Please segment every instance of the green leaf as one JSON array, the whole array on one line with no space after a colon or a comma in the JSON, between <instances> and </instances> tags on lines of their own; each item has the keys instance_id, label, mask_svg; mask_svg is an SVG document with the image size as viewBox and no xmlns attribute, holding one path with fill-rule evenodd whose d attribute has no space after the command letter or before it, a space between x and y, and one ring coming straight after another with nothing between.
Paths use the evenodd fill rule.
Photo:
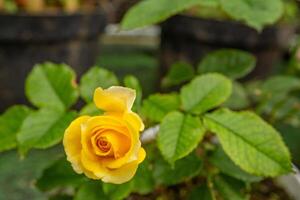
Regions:
<instances>
[{"instance_id":1,"label":"green leaf","mask_svg":"<svg viewBox=\"0 0 300 200\"><path fill-rule=\"evenodd\" d=\"M276 124L276 128L282 133L282 136L285 142L289 148L292 154L293 160L299 167L300 165L300 154L299 156L300 149L300 145L299 140L300 142L299 126L297 126L281 122L281 123Z\"/></svg>"},{"instance_id":2,"label":"green leaf","mask_svg":"<svg viewBox=\"0 0 300 200\"><path fill-rule=\"evenodd\" d=\"M226 109L222 109L204 116L204 122L207 128L212 132L216 133L225 152L237 165L247 172L256 175L261 176L272 177L287 173L291 171L291 164L289 152L278 133L275 129L260 118L260 117L253 113L248 111L242 112L234 112Z\"/></svg>"},{"instance_id":3,"label":"green leaf","mask_svg":"<svg viewBox=\"0 0 300 200\"><path fill-rule=\"evenodd\" d=\"M230 159L225 153L222 149L221 147L218 147L216 151L211 155L209 159L211 163L215 166L223 173L227 175L246 182L257 182L261 180L262 178L255 176L249 174L242 170L230 160Z\"/></svg>"},{"instance_id":4,"label":"green leaf","mask_svg":"<svg viewBox=\"0 0 300 200\"><path fill-rule=\"evenodd\" d=\"M273 24L279 20L283 13L284 9L283 4L281 0L263 0L265 1L257 0L233 0L229 1L225 0L220 0L221 6L224 11L231 17L236 20L239 20L244 22L248 25L260 31L264 26Z\"/></svg>"},{"instance_id":5,"label":"green leaf","mask_svg":"<svg viewBox=\"0 0 300 200\"><path fill-rule=\"evenodd\" d=\"M266 96L268 96L270 98L274 98L274 96L281 95L285 95L295 90L300 90L300 79L296 77L290 76L285 76L279 75L281 76L274 76L265 81L261 87L263 95Z\"/></svg>"},{"instance_id":6,"label":"green leaf","mask_svg":"<svg viewBox=\"0 0 300 200\"><path fill-rule=\"evenodd\" d=\"M21 159L15 150L10 151L2 152L0 158L0 200L22 200L24 199L37 200L47 199L45 194L44 194L34 187L33 182L35 180L40 176L45 168L64 155L61 149L55 148L45 150L39 150L31 151L25 159Z\"/></svg>"},{"instance_id":7,"label":"green leaf","mask_svg":"<svg viewBox=\"0 0 300 200\"><path fill-rule=\"evenodd\" d=\"M43 109L32 113L25 119L17 136L17 141L18 139L20 153L23 155L32 147L43 149L50 147L60 142L63 136L65 130L69 125L69 123L76 117L76 112L72 112L64 113L63 111L54 109Z\"/></svg>"},{"instance_id":8,"label":"green leaf","mask_svg":"<svg viewBox=\"0 0 300 200\"><path fill-rule=\"evenodd\" d=\"M102 115L104 112L98 108L96 106L93 102L91 103L89 103L84 106L80 111L80 115L87 115L91 116Z\"/></svg>"},{"instance_id":9,"label":"green leaf","mask_svg":"<svg viewBox=\"0 0 300 200\"><path fill-rule=\"evenodd\" d=\"M37 180L36 185L40 190L44 191L53 189L59 187L64 187L69 186L76 187L86 181L86 179L83 175L79 175L75 173L71 166L69 162L68 163L65 157L61 159L60 159L54 163L46 169L44 171L41 177Z\"/></svg>"},{"instance_id":10,"label":"green leaf","mask_svg":"<svg viewBox=\"0 0 300 200\"><path fill-rule=\"evenodd\" d=\"M75 80L75 74L73 70L69 66L62 64L55 64L47 62L48 63L40 64L36 65L27 77L25 89L26 95L30 102L34 105L40 108L47 107L52 107L66 110L77 101L78 95L77 86Z\"/></svg>"},{"instance_id":11,"label":"green leaf","mask_svg":"<svg viewBox=\"0 0 300 200\"><path fill-rule=\"evenodd\" d=\"M31 110L25 106L21 106L17 105L10 108L5 111L0 117L0 152L7 150L9 150L15 148L17 144L16 137L17 134L22 124L25 119L29 114Z\"/></svg>"},{"instance_id":12,"label":"green leaf","mask_svg":"<svg viewBox=\"0 0 300 200\"><path fill-rule=\"evenodd\" d=\"M82 77L80 81L80 93L82 98L87 102L92 102L93 100L93 96L94 92L97 87L101 87L104 89L109 88L107 87L119 85L118 79L116 77L113 73L105 69L98 67L93 67L87 71Z\"/></svg>"},{"instance_id":13,"label":"green leaf","mask_svg":"<svg viewBox=\"0 0 300 200\"><path fill-rule=\"evenodd\" d=\"M65 194L57 194L48 198L50 199L48 200L73 200L73 196Z\"/></svg>"},{"instance_id":14,"label":"green leaf","mask_svg":"<svg viewBox=\"0 0 300 200\"><path fill-rule=\"evenodd\" d=\"M146 0L138 3L131 8L125 15L121 23L122 29L132 29L142 27L160 22L184 10L192 7L196 5L200 5L203 3L198 0L184 0L186 1L178 0Z\"/></svg>"},{"instance_id":15,"label":"green leaf","mask_svg":"<svg viewBox=\"0 0 300 200\"><path fill-rule=\"evenodd\" d=\"M147 150L147 156L144 161L140 164L136 173L133 179L132 178L133 183L133 187L132 192L135 192L144 195L149 193L153 191L155 186L155 182L152 175L152 166L149 160L148 154L150 153Z\"/></svg>"},{"instance_id":16,"label":"green leaf","mask_svg":"<svg viewBox=\"0 0 300 200\"><path fill-rule=\"evenodd\" d=\"M213 73L199 76L183 87L181 91L180 95L184 110L185 110L194 114L200 114L220 105L230 96L231 92L231 81L222 75Z\"/></svg>"},{"instance_id":17,"label":"green leaf","mask_svg":"<svg viewBox=\"0 0 300 200\"><path fill-rule=\"evenodd\" d=\"M242 84L241 84L237 82L233 82L232 93L231 95L224 104L224 106L229 108L232 109L237 110L246 108L250 106L250 104L248 96L246 91Z\"/></svg>"},{"instance_id":18,"label":"green leaf","mask_svg":"<svg viewBox=\"0 0 300 200\"><path fill-rule=\"evenodd\" d=\"M276 119L280 118L280 115L284 115L284 113L276 113L279 112L286 112L283 110L289 110L290 105L292 105L292 108L294 103L290 96L288 98L289 93L294 92L292 91L300 90L300 79L296 77L290 76L285 76L279 75L281 76L276 76L272 77L267 80L261 85L260 90L261 94L259 100L259 104L255 110L259 113L263 113L269 115L273 115L272 118Z\"/></svg>"},{"instance_id":19,"label":"green leaf","mask_svg":"<svg viewBox=\"0 0 300 200\"><path fill-rule=\"evenodd\" d=\"M102 186L100 181L91 181L90 179L90 181L82 185L79 189L75 195L74 200L98 200L102 199L104 200L108 199L106 195L104 193L101 186Z\"/></svg>"},{"instance_id":20,"label":"green leaf","mask_svg":"<svg viewBox=\"0 0 300 200\"><path fill-rule=\"evenodd\" d=\"M133 110L135 111L139 111L141 106L142 96L142 88L139 81L136 77L131 75L126 75L124 79L124 83L125 87L128 87L134 89L136 92L136 98L133 106Z\"/></svg>"},{"instance_id":21,"label":"green leaf","mask_svg":"<svg viewBox=\"0 0 300 200\"><path fill-rule=\"evenodd\" d=\"M241 192L242 188L241 187L242 183L234 179L228 177L222 176L218 176L214 178L214 185L223 198L225 200L247 200L247 199L246 195Z\"/></svg>"},{"instance_id":22,"label":"green leaf","mask_svg":"<svg viewBox=\"0 0 300 200\"><path fill-rule=\"evenodd\" d=\"M201 200L214 200L211 194L211 192L207 186L205 185L200 185L202 186L198 186L193 189L189 195L188 200L199 200L199 197L201 197Z\"/></svg>"},{"instance_id":23,"label":"green leaf","mask_svg":"<svg viewBox=\"0 0 300 200\"><path fill-rule=\"evenodd\" d=\"M133 183L131 180L130 182L124 183L119 185L106 183L103 183L103 190L105 194L110 198L108 199L115 200L122 200L126 198L131 192L133 187Z\"/></svg>"},{"instance_id":24,"label":"green leaf","mask_svg":"<svg viewBox=\"0 0 300 200\"><path fill-rule=\"evenodd\" d=\"M180 105L180 99L178 95L174 93L172 94L155 94L150 96L145 100L143 101L142 114L149 119L154 122L160 122L166 114L170 112L178 109Z\"/></svg>"},{"instance_id":25,"label":"green leaf","mask_svg":"<svg viewBox=\"0 0 300 200\"><path fill-rule=\"evenodd\" d=\"M234 79L242 78L243 77L249 73L254 69L256 62L256 60L254 56L247 52L239 50L229 49L221 49L223 50L218 50L209 54L205 57L201 61L198 66L198 73L204 73L215 72L223 74L228 77Z\"/></svg>"},{"instance_id":26,"label":"green leaf","mask_svg":"<svg viewBox=\"0 0 300 200\"><path fill-rule=\"evenodd\" d=\"M183 83L187 81L189 81L193 78L195 74L194 69L191 65L183 62L179 62L172 65L171 68L164 79L162 81L162 86L165 87L169 87L182 84Z\"/></svg>"},{"instance_id":27,"label":"green leaf","mask_svg":"<svg viewBox=\"0 0 300 200\"><path fill-rule=\"evenodd\" d=\"M200 172L202 168L202 162L200 158L195 155L195 153L190 154L184 158L177 161L175 163L174 167L172 167L163 159L159 156L156 157L154 161L155 161L153 171L154 180L155 180L157 184L167 185L174 185L184 181L186 181L198 175L199 175Z\"/></svg>"},{"instance_id":28,"label":"green leaf","mask_svg":"<svg viewBox=\"0 0 300 200\"><path fill-rule=\"evenodd\" d=\"M199 118L189 115L185 115L177 111L175 111L168 114L163 120L160 126L160 129L157 140L158 140L158 146L164 158L171 164L173 164L177 160L186 156L196 148L198 144L202 139L205 133L205 130Z\"/></svg>"}]
</instances>

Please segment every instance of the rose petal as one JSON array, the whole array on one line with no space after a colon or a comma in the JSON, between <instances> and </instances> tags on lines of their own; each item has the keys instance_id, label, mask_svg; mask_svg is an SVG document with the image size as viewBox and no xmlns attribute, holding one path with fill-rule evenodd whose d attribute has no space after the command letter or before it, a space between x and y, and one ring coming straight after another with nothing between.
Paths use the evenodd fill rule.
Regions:
<instances>
[{"instance_id":1,"label":"rose petal","mask_svg":"<svg viewBox=\"0 0 300 200\"><path fill-rule=\"evenodd\" d=\"M131 144L130 148L126 154L122 157L117 159L103 159L103 164L107 167L111 169L115 169L120 167L124 165L133 161L135 161L138 159L138 155L140 147L141 147L141 143L139 139L139 133L132 127L128 124L127 126L130 132L131 138Z\"/></svg>"},{"instance_id":2,"label":"rose petal","mask_svg":"<svg viewBox=\"0 0 300 200\"><path fill-rule=\"evenodd\" d=\"M88 116L81 116L73 121L66 130L64 135L63 142L64 148L67 156L67 160L72 163L72 165L74 169L77 173L82 173L82 168L80 158L82 148L81 143L81 125L87 121L90 117Z\"/></svg>"},{"instance_id":3,"label":"rose petal","mask_svg":"<svg viewBox=\"0 0 300 200\"><path fill-rule=\"evenodd\" d=\"M108 170L104 167L103 167L101 163L101 159L100 159L96 156L92 156L88 154L83 150L81 152L81 162L84 168L85 169L91 172L93 172L92 173L96 179L101 179L106 174Z\"/></svg>"},{"instance_id":4,"label":"rose petal","mask_svg":"<svg viewBox=\"0 0 300 200\"><path fill-rule=\"evenodd\" d=\"M109 88L104 90L100 87L95 90L94 95L94 102L95 104L98 108L107 112L118 112L122 113L128 111L130 111L134 102L136 96L135 91L135 90L123 87L117 86L113 86Z\"/></svg>"},{"instance_id":5,"label":"rose petal","mask_svg":"<svg viewBox=\"0 0 300 200\"><path fill-rule=\"evenodd\" d=\"M134 128L138 131L142 131L144 130L144 126L143 122L140 117L136 113L132 112L129 112L125 113L123 117L126 122L127 120L127 124L128 123Z\"/></svg>"},{"instance_id":6,"label":"rose petal","mask_svg":"<svg viewBox=\"0 0 300 200\"><path fill-rule=\"evenodd\" d=\"M108 170L108 172L102 179L103 182L118 184L121 184L126 182L130 180L135 174L138 167L138 162L136 161L129 163L117 169L112 170Z\"/></svg>"}]
</instances>

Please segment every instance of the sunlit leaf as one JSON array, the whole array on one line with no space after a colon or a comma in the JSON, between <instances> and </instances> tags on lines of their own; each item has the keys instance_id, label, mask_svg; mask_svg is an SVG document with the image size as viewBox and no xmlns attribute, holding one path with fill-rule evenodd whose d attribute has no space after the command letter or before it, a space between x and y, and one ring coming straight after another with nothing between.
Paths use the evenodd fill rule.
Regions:
<instances>
[{"instance_id":1,"label":"sunlit leaf","mask_svg":"<svg viewBox=\"0 0 300 200\"><path fill-rule=\"evenodd\" d=\"M210 114L206 114L204 120L206 127L212 132L216 133L225 152L240 168L251 174L261 176L272 177L287 173L291 171L291 161L289 152L282 140L279 133L271 126L255 114L249 111L239 112L235 112L225 109L221 109Z\"/></svg>"},{"instance_id":2,"label":"sunlit leaf","mask_svg":"<svg viewBox=\"0 0 300 200\"><path fill-rule=\"evenodd\" d=\"M0 117L0 152L2 151L9 150L16 147L17 143L16 136L21 127L23 122L29 114L30 114L31 110L25 106L18 106L18 105L10 108L5 111Z\"/></svg>"},{"instance_id":3,"label":"sunlit leaf","mask_svg":"<svg viewBox=\"0 0 300 200\"><path fill-rule=\"evenodd\" d=\"M235 79L241 78L248 74L249 73L254 69L256 62L256 60L254 56L247 52L239 50L231 49L221 49L223 50L218 50L214 52L210 53L202 59L198 66L198 73L204 73L215 72L220 73L230 78Z\"/></svg>"},{"instance_id":4,"label":"sunlit leaf","mask_svg":"<svg viewBox=\"0 0 300 200\"><path fill-rule=\"evenodd\" d=\"M75 74L73 70L69 66L62 64L55 64L47 62L48 63L40 64L36 65L27 77L25 89L26 95L30 102L34 105L40 108L49 107L58 108L64 110L68 108L76 102L78 97L78 93L77 86L75 80Z\"/></svg>"},{"instance_id":5,"label":"sunlit leaf","mask_svg":"<svg viewBox=\"0 0 300 200\"><path fill-rule=\"evenodd\" d=\"M98 67L93 67L87 71L81 78L80 83L80 94L83 99L87 102L91 102L93 99L94 92L97 87L101 87L105 89L111 86L115 86L119 84L117 79L115 75L111 72L105 69Z\"/></svg>"},{"instance_id":6,"label":"sunlit leaf","mask_svg":"<svg viewBox=\"0 0 300 200\"><path fill-rule=\"evenodd\" d=\"M163 156L169 163L173 164L177 160L186 156L195 149L198 144L202 139L204 135L205 130L199 118L189 115L185 115L177 111L175 111L168 114L163 120L160 126L160 130L159 131L157 140L158 144L158 148L159 148Z\"/></svg>"},{"instance_id":7,"label":"sunlit leaf","mask_svg":"<svg viewBox=\"0 0 300 200\"><path fill-rule=\"evenodd\" d=\"M221 74L211 73L212 74L207 74L199 76L191 81L190 83L184 86L181 90L180 95L184 110L185 110L194 114L200 114L211 109L220 105L230 96L231 92L231 88L232 86L231 81L222 75Z\"/></svg>"}]
</instances>

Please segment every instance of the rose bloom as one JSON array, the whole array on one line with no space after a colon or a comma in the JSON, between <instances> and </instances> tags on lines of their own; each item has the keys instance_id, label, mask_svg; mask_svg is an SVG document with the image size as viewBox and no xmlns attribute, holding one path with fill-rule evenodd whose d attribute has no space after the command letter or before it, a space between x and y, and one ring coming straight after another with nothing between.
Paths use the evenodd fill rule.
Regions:
<instances>
[{"instance_id":1,"label":"rose bloom","mask_svg":"<svg viewBox=\"0 0 300 200\"><path fill-rule=\"evenodd\" d=\"M92 179L100 179L104 182L119 184L129 181L134 175L139 165L144 159L146 154L139 139L139 132L144 129L143 123L139 116L131 110L136 95L134 90L123 87L113 86L105 90L101 88L96 88L94 95L94 102L97 107L106 112L100 116L82 116L74 120L65 131L63 142L68 161L71 162L73 169L78 173L83 173L88 177Z\"/></svg>"}]
</instances>

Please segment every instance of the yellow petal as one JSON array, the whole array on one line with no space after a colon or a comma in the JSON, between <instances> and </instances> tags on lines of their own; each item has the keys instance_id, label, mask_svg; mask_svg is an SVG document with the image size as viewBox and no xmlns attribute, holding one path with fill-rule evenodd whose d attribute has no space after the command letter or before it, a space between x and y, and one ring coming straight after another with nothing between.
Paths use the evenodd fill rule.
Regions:
<instances>
[{"instance_id":1,"label":"yellow petal","mask_svg":"<svg viewBox=\"0 0 300 200\"><path fill-rule=\"evenodd\" d=\"M95 90L94 95L94 102L95 104L98 108L107 112L123 112L130 111L134 102L136 96L135 91L135 90L129 88L117 86L113 86L109 88L104 90L100 87Z\"/></svg>"},{"instance_id":2,"label":"yellow petal","mask_svg":"<svg viewBox=\"0 0 300 200\"><path fill-rule=\"evenodd\" d=\"M99 116L95 117L92 117L88 120L84 124L81 131L82 135L81 139L82 149L84 149L87 154L90 154L90 156L93 156L94 152L93 144L92 144L91 140L93 137L93 135L98 133L99 132L103 132L107 130L112 130L124 135L127 137L131 137L127 128L125 122L123 122L117 118L112 116Z\"/></svg>"},{"instance_id":3,"label":"yellow petal","mask_svg":"<svg viewBox=\"0 0 300 200\"><path fill-rule=\"evenodd\" d=\"M144 130L144 126L143 122L139 116L139 115L133 112L128 112L123 115L125 116L123 116L125 121L127 121L127 123L131 125L134 129L138 131L142 131Z\"/></svg>"},{"instance_id":4,"label":"yellow petal","mask_svg":"<svg viewBox=\"0 0 300 200\"><path fill-rule=\"evenodd\" d=\"M90 117L88 116L83 116L74 120L69 126L66 130L64 135L63 142L64 148L67 156L67 160L70 161L74 169L77 173L82 173L82 168L80 160L81 148L82 150L81 141L81 125L87 121Z\"/></svg>"},{"instance_id":5,"label":"yellow petal","mask_svg":"<svg viewBox=\"0 0 300 200\"><path fill-rule=\"evenodd\" d=\"M144 149L142 148L141 147L138 155L138 163L139 163L143 162L146 156L146 153Z\"/></svg>"},{"instance_id":6,"label":"yellow petal","mask_svg":"<svg viewBox=\"0 0 300 200\"><path fill-rule=\"evenodd\" d=\"M128 129L129 130L131 143L130 148L126 154L124 156L117 159L113 158L115 159L107 158L109 159L103 159L103 162L105 166L111 169L115 169L120 167L130 162L138 160L138 155L141 145L141 143L139 139L139 135L138 131L134 130L131 126L127 125Z\"/></svg>"},{"instance_id":7,"label":"yellow petal","mask_svg":"<svg viewBox=\"0 0 300 200\"><path fill-rule=\"evenodd\" d=\"M107 174L101 178L103 182L118 184L121 184L127 182L132 179L135 174L138 167L138 165L137 161L134 161L125 165L120 168L112 170L108 170Z\"/></svg>"},{"instance_id":8,"label":"yellow petal","mask_svg":"<svg viewBox=\"0 0 300 200\"><path fill-rule=\"evenodd\" d=\"M84 168L89 171L96 177L99 179L100 179L107 173L107 169L101 165L101 159L96 156L91 156L88 154L83 150L81 152L81 162Z\"/></svg>"},{"instance_id":9,"label":"yellow petal","mask_svg":"<svg viewBox=\"0 0 300 200\"><path fill-rule=\"evenodd\" d=\"M102 133L101 136L106 137L109 142L111 143L114 154L114 158L118 158L125 155L128 151L130 149L131 143L130 139L128 137L113 131L106 131Z\"/></svg>"}]
</instances>

